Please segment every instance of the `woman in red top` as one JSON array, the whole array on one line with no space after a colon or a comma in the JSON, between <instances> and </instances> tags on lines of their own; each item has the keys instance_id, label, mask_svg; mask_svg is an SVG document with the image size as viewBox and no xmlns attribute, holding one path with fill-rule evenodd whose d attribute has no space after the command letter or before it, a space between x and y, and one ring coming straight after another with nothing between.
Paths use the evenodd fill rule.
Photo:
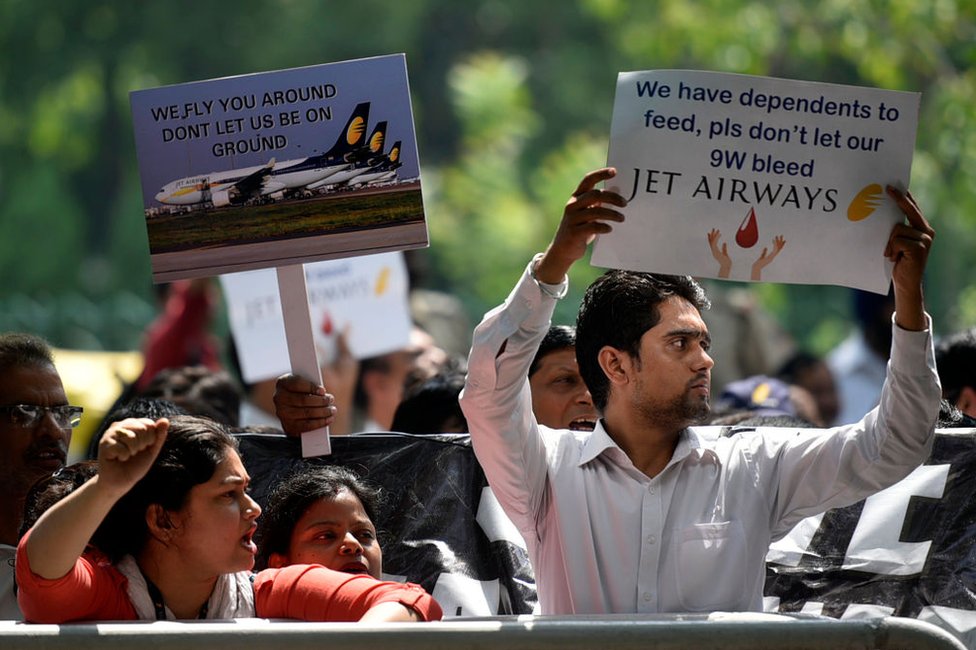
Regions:
<instances>
[{"instance_id":1,"label":"woman in red top","mask_svg":"<svg viewBox=\"0 0 976 650\"><path fill-rule=\"evenodd\" d=\"M88 620L235 618L253 616L323 621L415 621L441 618L440 607L420 586L379 581L370 575L340 572L317 565L293 565L252 574L256 549L253 538L261 508L247 493L249 477L236 450L236 442L218 424L206 419L178 415L171 420L129 419L113 424L99 446L99 474L46 512L19 543L17 562L18 600L27 621L53 623ZM99 551L86 548L93 535Z\"/></svg>"}]
</instances>

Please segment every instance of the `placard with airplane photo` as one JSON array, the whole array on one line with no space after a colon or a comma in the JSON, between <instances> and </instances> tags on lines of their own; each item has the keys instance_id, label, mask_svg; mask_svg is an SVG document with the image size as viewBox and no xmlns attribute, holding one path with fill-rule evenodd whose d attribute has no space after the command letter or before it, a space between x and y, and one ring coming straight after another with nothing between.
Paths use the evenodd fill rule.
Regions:
<instances>
[{"instance_id":1,"label":"placard with airplane photo","mask_svg":"<svg viewBox=\"0 0 976 650\"><path fill-rule=\"evenodd\" d=\"M135 91L130 95L154 282L160 282L427 246L428 238L420 182L420 170L404 55L399 54L291 69L223 78Z\"/></svg>"},{"instance_id":2,"label":"placard with airplane photo","mask_svg":"<svg viewBox=\"0 0 976 650\"><path fill-rule=\"evenodd\" d=\"M892 226L905 218L884 189L889 184L903 191L908 187L921 96L917 93L701 71L670 70L621 73L618 78L607 164L617 168L617 176L606 184L628 200L624 223L613 225L613 232L598 239L591 260L596 266L737 280L839 285L887 293L892 265L883 255Z\"/></svg>"}]
</instances>

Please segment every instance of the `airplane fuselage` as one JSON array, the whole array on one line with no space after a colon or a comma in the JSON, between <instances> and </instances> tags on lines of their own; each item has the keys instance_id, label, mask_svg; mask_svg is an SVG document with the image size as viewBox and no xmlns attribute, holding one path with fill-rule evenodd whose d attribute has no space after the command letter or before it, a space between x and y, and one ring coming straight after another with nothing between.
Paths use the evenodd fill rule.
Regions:
<instances>
[{"instance_id":1,"label":"airplane fuselage","mask_svg":"<svg viewBox=\"0 0 976 650\"><path fill-rule=\"evenodd\" d=\"M255 166L181 178L164 185L155 197L158 202L173 205L191 205L210 201L215 193L226 192L237 183L250 176L259 172L269 165ZM255 194L264 195L290 189L297 189L322 180L351 166L342 159L318 160L312 157L274 163L262 180Z\"/></svg>"}]
</instances>

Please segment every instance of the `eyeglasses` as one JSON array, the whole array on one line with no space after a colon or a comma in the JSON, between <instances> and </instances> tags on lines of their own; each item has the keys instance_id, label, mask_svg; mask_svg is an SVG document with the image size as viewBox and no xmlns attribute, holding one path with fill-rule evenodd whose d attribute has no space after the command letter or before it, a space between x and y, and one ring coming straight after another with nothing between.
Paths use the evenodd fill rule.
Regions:
<instances>
[{"instance_id":1,"label":"eyeglasses","mask_svg":"<svg viewBox=\"0 0 976 650\"><path fill-rule=\"evenodd\" d=\"M0 406L0 412L6 412L14 425L23 428L32 428L38 425L46 414L50 413L58 427L62 429L76 428L80 423L83 407L64 405L49 407L25 404L16 404L18 405Z\"/></svg>"}]
</instances>

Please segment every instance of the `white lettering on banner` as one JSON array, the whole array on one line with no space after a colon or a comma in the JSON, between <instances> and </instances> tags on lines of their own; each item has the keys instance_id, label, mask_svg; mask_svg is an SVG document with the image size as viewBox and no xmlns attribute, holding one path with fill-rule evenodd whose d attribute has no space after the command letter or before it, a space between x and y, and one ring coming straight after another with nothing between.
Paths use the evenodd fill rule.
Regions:
<instances>
[{"instance_id":1,"label":"white lettering on banner","mask_svg":"<svg viewBox=\"0 0 976 650\"><path fill-rule=\"evenodd\" d=\"M840 618L842 620L860 620L867 619L882 618L893 615L894 608L880 605L851 603L845 609Z\"/></svg>"},{"instance_id":2,"label":"white lettering on banner","mask_svg":"<svg viewBox=\"0 0 976 650\"><path fill-rule=\"evenodd\" d=\"M431 595L441 605L445 618L480 616L493 616L498 614L499 592L499 580L479 581L460 574L448 573L441 573L438 577Z\"/></svg>"},{"instance_id":3,"label":"white lettering on banner","mask_svg":"<svg viewBox=\"0 0 976 650\"><path fill-rule=\"evenodd\" d=\"M807 552L810 544L821 524L824 514L825 513L805 518L795 525L785 537L771 544L766 557L767 562L786 566L797 567Z\"/></svg>"},{"instance_id":4,"label":"white lettering on banner","mask_svg":"<svg viewBox=\"0 0 976 650\"><path fill-rule=\"evenodd\" d=\"M490 487L484 487L479 502L476 520L489 540L493 542L505 541L526 550L526 544L521 534L502 509Z\"/></svg>"},{"instance_id":5,"label":"white lettering on banner","mask_svg":"<svg viewBox=\"0 0 976 650\"><path fill-rule=\"evenodd\" d=\"M922 465L900 482L866 499L861 515L848 547L844 562L843 569L872 572L884 575L912 575L922 572L932 541L902 543L899 539L906 516L910 499L914 496L941 498L944 492L950 465Z\"/></svg>"}]
</instances>

